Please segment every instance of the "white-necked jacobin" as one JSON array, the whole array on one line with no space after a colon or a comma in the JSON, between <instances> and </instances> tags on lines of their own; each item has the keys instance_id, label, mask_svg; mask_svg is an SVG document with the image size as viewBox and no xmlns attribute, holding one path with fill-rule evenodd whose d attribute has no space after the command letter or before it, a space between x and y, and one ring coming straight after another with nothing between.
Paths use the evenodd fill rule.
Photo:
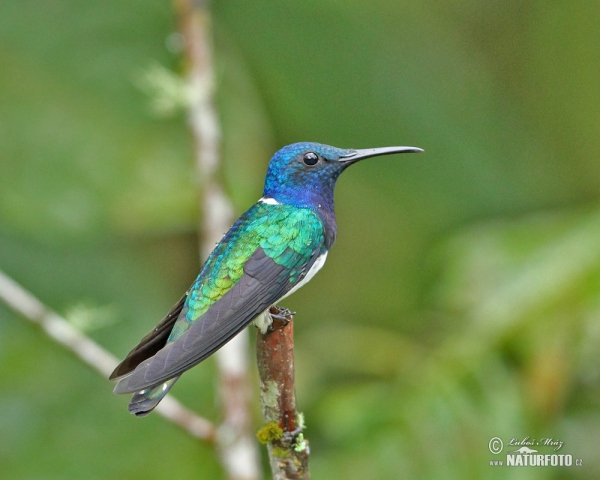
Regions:
<instances>
[{"instance_id":1,"label":"white-necked jacobin","mask_svg":"<svg viewBox=\"0 0 600 480\"><path fill-rule=\"evenodd\" d=\"M423 151L415 147L388 147L368 149L342 149L316 143L305 142L286 146L275 154L269 164L262 198L245 212L224 236L210 255L192 286L161 322L134 348L109 378L119 381L114 390L118 394L134 393L128 410L139 416L147 415L167 393L181 374L208 357L253 321L264 333L270 324L269 308L310 281L324 264L329 250L336 239L337 229L334 211L334 188L339 175L349 166L363 159L382 155Z\"/></svg>"}]
</instances>

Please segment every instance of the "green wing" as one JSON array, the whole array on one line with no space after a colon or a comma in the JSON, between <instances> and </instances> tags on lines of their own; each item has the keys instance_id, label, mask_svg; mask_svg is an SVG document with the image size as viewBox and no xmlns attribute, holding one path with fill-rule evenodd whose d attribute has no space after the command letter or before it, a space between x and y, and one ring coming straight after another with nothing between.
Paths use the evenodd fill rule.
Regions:
<instances>
[{"instance_id":1,"label":"green wing","mask_svg":"<svg viewBox=\"0 0 600 480\"><path fill-rule=\"evenodd\" d=\"M256 317L288 292L301 280L324 249L323 225L315 212L309 209L301 209L285 205L273 205L258 203L245 213L233 226L210 256L191 289L166 345L153 356L139 363L131 375L121 380L115 389L115 393L130 393L157 385L180 374L206 358L228 341Z\"/></svg>"},{"instance_id":2,"label":"green wing","mask_svg":"<svg viewBox=\"0 0 600 480\"><path fill-rule=\"evenodd\" d=\"M308 262L315 250L319 250L323 244L323 226L317 214L309 208L299 208L287 205L272 205L259 202L249 209L232 227L210 256L190 290L184 307L185 311L185 318L180 317L169 339L173 341L186 331L190 324L201 318L211 305L217 301L238 282L244 273L244 266L253 254L260 248L277 264L290 270L287 282L292 285L298 281L303 271L303 265Z\"/></svg>"}]
</instances>

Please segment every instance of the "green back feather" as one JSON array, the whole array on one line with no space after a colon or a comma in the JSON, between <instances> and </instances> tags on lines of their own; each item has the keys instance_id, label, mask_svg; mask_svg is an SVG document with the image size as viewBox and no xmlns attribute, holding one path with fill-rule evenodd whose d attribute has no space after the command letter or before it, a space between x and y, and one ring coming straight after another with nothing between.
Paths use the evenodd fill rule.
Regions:
<instances>
[{"instance_id":1,"label":"green back feather","mask_svg":"<svg viewBox=\"0 0 600 480\"><path fill-rule=\"evenodd\" d=\"M290 269L289 282L293 284L298 281L304 265L310 258L314 251L322 247L324 240L324 231L322 223L317 214L311 209L282 204L275 205L258 202L241 216L210 255L189 292L184 309L187 313L177 321L169 338L169 342L174 341L188 329L190 325L204 314L212 304L219 300L244 274L243 265L259 247L275 262Z\"/></svg>"}]
</instances>

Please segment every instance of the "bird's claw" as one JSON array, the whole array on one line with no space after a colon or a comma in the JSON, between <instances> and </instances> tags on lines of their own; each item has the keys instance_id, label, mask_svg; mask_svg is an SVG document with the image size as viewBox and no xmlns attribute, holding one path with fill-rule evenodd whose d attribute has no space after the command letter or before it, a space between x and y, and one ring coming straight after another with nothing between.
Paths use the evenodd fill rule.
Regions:
<instances>
[{"instance_id":1,"label":"bird's claw","mask_svg":"<svg viewBox=\"0 0 600 480\"><path fill-rule=\"evenodd\" d=\"M271 323L267 331L272 332L285 327L292 319L292 317L297 313L283 307L274 306L269 310L269 314L271 318Z\"/></svg>"}]
</instances>

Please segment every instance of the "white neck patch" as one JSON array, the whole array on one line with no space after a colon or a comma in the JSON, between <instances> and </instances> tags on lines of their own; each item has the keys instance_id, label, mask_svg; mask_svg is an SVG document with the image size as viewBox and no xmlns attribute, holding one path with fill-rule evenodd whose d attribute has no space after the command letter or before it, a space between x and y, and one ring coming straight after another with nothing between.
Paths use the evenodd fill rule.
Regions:
<instances>
[{"instance_id":1,"label":"white neck patch","mask_svg":"<svg viewBox=\"0 0 600 480\"><path fill-rule=\"evenodd\" d=\"M259 202L270 205L279 205L282 204L273 198L265 197L261 197L263 198L259 199Z\"/></svg>"}]
</instances>

